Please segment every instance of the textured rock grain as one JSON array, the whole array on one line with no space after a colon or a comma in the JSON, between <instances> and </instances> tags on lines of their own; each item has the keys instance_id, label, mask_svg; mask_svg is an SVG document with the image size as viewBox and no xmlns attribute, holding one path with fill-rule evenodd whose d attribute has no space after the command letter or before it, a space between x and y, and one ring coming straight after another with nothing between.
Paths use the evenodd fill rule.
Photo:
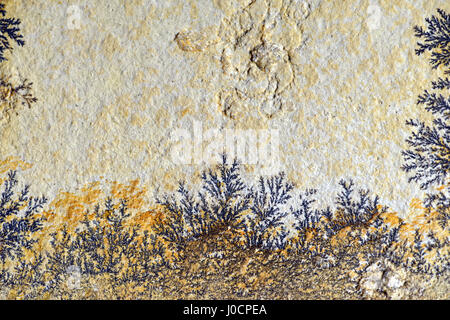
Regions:
<instances>
[{"instance_id":1,"label":"textured rock grain","mask_svg":"<svg viewBox=\"0 0 450 320\"><path fill-rule=\"evenodd\" d=\"M31 110L25 108L1 124L0 154L2 158L13 156L33 165L24 174L24 179L31 182L33 191L55 197L61 190L73 191L93 181L127 181L138 179L149 188L149 199L161 188L173 188L179 179L192 176L200 167L193 165L181 166L173 163L170 154L175 145L170 134L177 128L193 129L193 121L201 121L204 129L280 129L281 168L301 187L317 187L321 196L328 197L336 190L338 179L352 176L360 185L376 190L387 204L406 216L411 199L420 195L399 169L407 129L404 120L419 115L421 109L415 105L416 95L427 87L432 76L425 60L415 57L412 28L438 7L449 10L449 1L363 0L336 1L300 0L165 1L145 0L127 1L117 0L79 1L17 0L8 2L8 13L22 19L27 46L15 49L4 71L14 76L30 79L34 84L34 94L39 100ZM264 163L253 167L255 175L263 169ZM79 25L72 25L80 14Z\"/></svg>"}]
</instances>

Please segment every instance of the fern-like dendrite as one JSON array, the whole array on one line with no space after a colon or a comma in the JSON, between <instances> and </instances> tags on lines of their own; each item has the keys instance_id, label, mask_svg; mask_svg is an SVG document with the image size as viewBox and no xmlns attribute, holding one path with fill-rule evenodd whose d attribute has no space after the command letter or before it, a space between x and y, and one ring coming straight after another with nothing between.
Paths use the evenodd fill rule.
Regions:
<instances>
[{"instance_id":1,"label":"fern-like dendrite","mask_svg":"<svg viewBox=\"0 0 450 320\"><path fill-rule=\"evenodd\" d=\"M16 192L18 182L15 171L10 171L6 180L0 200L0 262L8 258L14 259L23 255L25 249L30 249L37 240L32 236L42 228L43 218L36 215L47 201L46 197L33 197L29 196L29 186L25 186L21 192Z\"/></svg>"},{"instance_id":2,"label":"fern-like dendrite","mask_svg":"<svg viewBox=\"0 0 450 320\"><path fill-rule=\"evenodd\" d=\"M405 162L401 168L411 174L409 181L419 183L422 189L430 189L430 187L443 187L447 194L449 190L450 156L450 97L448 93L450 82L448 78L440 78L432 83L433 92L426 90L418 99L418 104L424 106L426 111L431 113L434 117L431 125L416 119L409 119L406 123L414 130L407 140L409 148L402 152ZM431 66L436 69L440 66L450 67L450 15L438 8L438 15L426 19L427 29L415 26L416 36L424 41L418 43L417 55L421 55L427 51L431 51ZM449 74L450 69L444 72Z\"/></svg>"},{"instance_id":3,"label":"fern-like dendrite","mask_svg":"<svg viewBox=\"0 0 450 320\"><path fill-rule=\"evenodd\" d=\"M430 62L435 69L440 66L444 66L448 67L450 64L450 15L441 9L438 9L438 15L427 18L425 20L427 24L427 29L417 26L414 28L416 37L423 39L423 42L418 42L418 47L415 54L420 55L428 51L432 51Z\"/></svg>"},{"instance_id":4,"label":"fern-like dendrite","mask_svg":"<svg viewBox=\"0 0 450 320\"><path fill-rule=\"evenodd\" d=\"M19 34L20 30L19 26L21 23L20 19L6 17L6 12L4 4L0 4L0 14L3 18L0 18L0 62L1 62L7 59L4 57L5 51L13 49L10 42L11 40L15 42L20 46L23 46L25 43L23 37L20 33Z\"/></svg>"}]
</instances>

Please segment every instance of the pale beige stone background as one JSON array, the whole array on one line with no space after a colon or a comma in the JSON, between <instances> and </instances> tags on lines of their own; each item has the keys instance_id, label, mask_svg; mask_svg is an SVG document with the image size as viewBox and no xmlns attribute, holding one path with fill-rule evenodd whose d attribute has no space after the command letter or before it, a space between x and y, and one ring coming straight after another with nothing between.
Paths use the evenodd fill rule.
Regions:
<instances>
[{"instance_id":1,"label":"pale beige stone background","mask_svg":"<svg viewBox=\"0 0 450 320\"><path fill-rule=\"evenodd\" d=\"M411 198L421 195L416 185L407 184L407 176L399 168L402 162L400 153L410 129L405 126L405 119L420 116L423 112L415 103L417 96L435 76L424 58L414 55L415 40L412 28L440 8L450 10L448 0L349 0L335 1L313 0L188 0L106 0L84 1L16 0L7 2L9 15L22 18L22 31L27 42L25 47L15 49L2 69L18 78L29 78L34 84L34 94L39 100L31 109L21 108L16 115L1 121L0 157L16 156L32 164L32 168L21 173L25 180L32 183L32 190L53 197L60 191L74 191L86 183L99 180L126 181L138 178L150 188L149 199L163 189L174 187L179 179L191 177L200 167L174 165L169 153L175 146L169 135L177 128L190 128L193 120L201 121L204 128L235 129L280 129L282 168L298 186L318 188L326 200L334 193L340 177L353 177L358 184L376 191L386 203L405 215ZM74 12L68 9L72 4L81 11L81 28L70 29ZM262 167L257 166L250 172L257 174Z\"/></svg>"}]
</instances>

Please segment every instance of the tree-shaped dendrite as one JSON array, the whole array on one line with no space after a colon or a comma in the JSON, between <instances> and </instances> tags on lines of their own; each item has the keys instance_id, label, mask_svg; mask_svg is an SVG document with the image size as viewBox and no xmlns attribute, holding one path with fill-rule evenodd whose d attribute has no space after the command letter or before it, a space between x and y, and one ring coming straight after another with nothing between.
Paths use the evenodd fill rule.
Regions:
<instances>
[{"instance_id":1,"label":"tree-shaped dendrite","mask_svg":"<svg viewBox=\"0 0 450 320\"><path fill-rule=\"evenodd\" d=\"M438 16L433 16L430 18L425 19L427 23L427 31L418 25L414 29L417 37L425 40L418 43L419 48L415 50L417 55L421 55L427 51L431 51L431 58L430 62L435 70L440 66L444 66L446 67L450 66L450 15L438 8Z\"/></svg>"},{"instance_id":2,"label":"tree-shaped dendrite","mask_svg":"<svg viewBox=\"0 0 450 320\"><path fill-rule=\"evenodd\" d=\"M8 258L14 259L23 255L25 249L31 249L36 240L33 236L37 231L41 230L44 218L37 214L48 200L44 197L29 197L29 186L25 186L21 192L15 192L18 182L15 171L10 171L4 183L4 187L0 197L0 262L4 261Z\"/></svg>"},{"instance_id":3,"label":"tree-shaped dendrite","mask_svg":"<svg viewBox=\"0 0 450 320\"><path fill-rule=\"evenodd\" d=\"M238 229L242 227L244 223L243 218L244 212L250 208L250 198L252 195L249 191L249 186L246 184L241 175L241 165L236 159L231 163L227 160L227 156L222 153L222 161L214 168L203 172L201 176L202 181L201 189L196 195L187 188L184 182L180 182L177 194L165 195L162 199L158 199L158 203L164 207L165 211L165 221L155 227L159 235L168 241L176 243L180 245L188 240L192 240L202 235L229 228Z\"/></svg>"},{"instance_id":4,"label":"tree-shaped dendrite","mask_svg":"<svg viewBox=\"0 0 450 320\"><path fill-rule=\"evenodd\" d=\"M23 41L23 37L20 33L19 34L20 30L19 26L21 22L19 19L13 18L7 18L6 15L5 5L0 3L0 14L2 18L0 18L0 62L1 62L7 59L4 56L5 51L13 49L12 48L10 43L10 39L16 42L20 46L22 46L26 43Z\"/></svg>"},{"instance_id":5,"label":"tree-shaped dendrite","mask_svg":"<svg viewBox=\"0 0 450 320\"><path fill-rule=\"evenodd\" d=\"M406 122L415 129L407 140L409 148L402 152L405 162L402 169L411 174L409 180L420 184L421 188L425 190L434 187L440 190L429 192L425 201L426 207L432 207L440 213L440 223L445 227L450 220L450 185L449 181L450 163L450 98L448 94L450 89L450 81L448 77L439 77L437 81L432 81L432 91L426 90L418 99L418 104L425 106L425 110L434 116L432 123L428 124L422 121L411 119ZM427 29L417 26L415 28L416 36L424 42L418 42L417 55L421 55L428 51L432 53L430 63L434 69L444 68L444 75L450 75L450 15L438 8L438 15L427 19Z\"/></svg>"},{"instance_id":6,"label":"tree-shaped dendrite","mask_svg":"<svg viewBox=\"0 0 450 320\"><path fill-rule=\"evenodd\" d=\"M447 93L450 88L450 79L446 78L440 78L432 83L432 91L427 90L418 98L418 105L425 105L425 110L434 116L433 124L427 125L424 121L410 119L406 123L415 129L407 140L409 148L402 153L405 161L402 169L411 174L409 181L420 183L421 189L427 189L433 186L448 188L448 181L450 166L450 98ZM417 56L429 51L432 53L430 62L434 69L441 67L446 68L445 74L450 74L450 31L450 15L439 9L439 16L426 19L427 25L426 30L421 27L415 26L416 36L424 41L418 43Z\"/></svg>"}]
</instances>

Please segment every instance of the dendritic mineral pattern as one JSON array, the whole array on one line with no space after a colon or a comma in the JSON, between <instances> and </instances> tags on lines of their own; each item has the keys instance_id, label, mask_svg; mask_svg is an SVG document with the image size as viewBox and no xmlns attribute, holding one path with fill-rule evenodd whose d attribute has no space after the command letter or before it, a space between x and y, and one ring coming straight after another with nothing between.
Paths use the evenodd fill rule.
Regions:
<instances>
[{"instance_id":1,"label":"dendritic mineral pattern","mask_svg":"<svg viewBox=\"0 0 450 320\"><path fill-rule=\"evenodd\" d=\"M449 299L450 135L450 3L445 0L226 0L96 0L0 0L0 262L0 299Z\"/></svg>"}]
</instances>

